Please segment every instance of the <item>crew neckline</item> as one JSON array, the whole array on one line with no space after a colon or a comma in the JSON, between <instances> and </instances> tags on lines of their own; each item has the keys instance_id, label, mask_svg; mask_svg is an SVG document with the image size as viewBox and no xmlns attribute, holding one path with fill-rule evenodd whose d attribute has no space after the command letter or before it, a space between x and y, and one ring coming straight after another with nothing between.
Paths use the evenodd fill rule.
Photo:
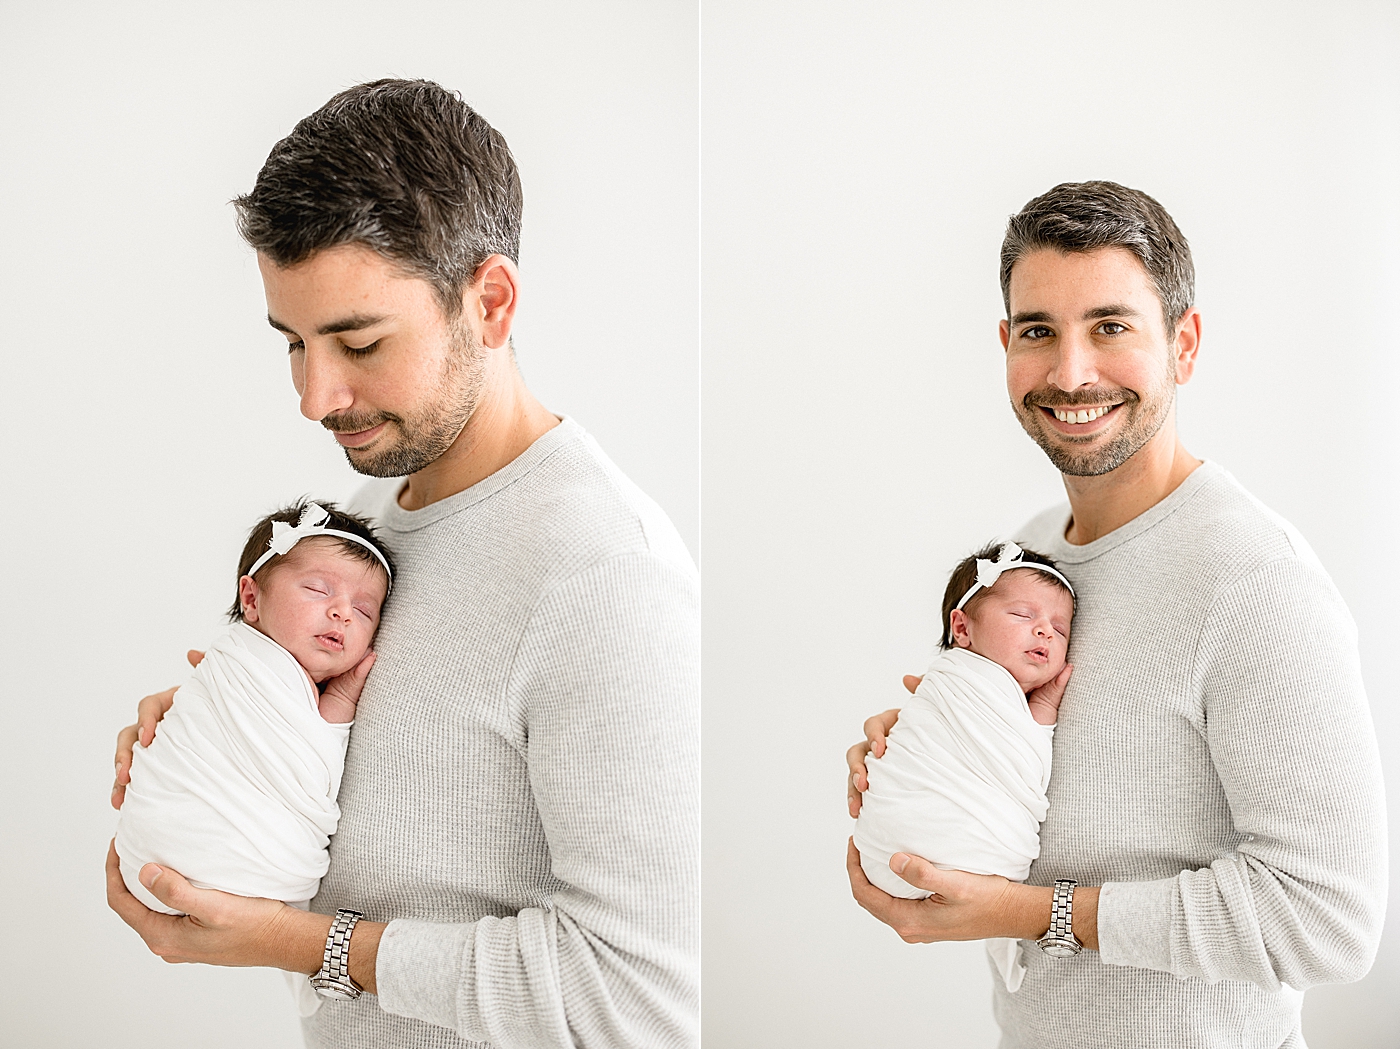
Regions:
<instances>
[{"instance_id":1,"label":"crew neckline","mask_svg":"<svg viewBox=\"0 0 1400 1049\"><path fill-rule=\"evenodd\" d=\"M1092 560L1135 538L1159 524L1182 507L1208 484L1227 475L1224 469L1213 461L1205 460L1172 492L1153 506L1118 528L1089 543L1080 545L1072 544L1064 537L1072 516L1072 510L1067 504L1057 518L1057 524L1050 543L1051 549L1041 551L1056 561L1078 564Z\"/></svg>"},{"instance_id":2,"label":"crew neckline","mask_svg":"<svg viewBox=\"0 0 1400 1049\"><path fill-rule=\"evenodd\" d=\"M409 532L428 526L486 500L527 475L563 446L583 436L586 431L569 416L561 416L559 424L542 434L521 454L501 468L466 489L417 510L407 510L400 506L398 498L406 482L401 480L394 483L384 507L376 518L376 525L398 532Z\"/></svg>"}]
</instances>

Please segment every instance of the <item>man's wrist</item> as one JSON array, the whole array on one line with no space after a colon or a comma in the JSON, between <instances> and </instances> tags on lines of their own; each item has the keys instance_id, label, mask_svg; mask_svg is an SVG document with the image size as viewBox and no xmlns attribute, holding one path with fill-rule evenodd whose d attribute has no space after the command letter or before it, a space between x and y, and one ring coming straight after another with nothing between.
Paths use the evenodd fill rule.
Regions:
<instances>
[{"instance_id":1,"label":"man's wrist","mask_svg":"<svg viewBox=\"0 0 1400 1049\"><path fill-rule=\"evenodd\" d=\"M1049 886L1034 886L1013 883L1010 887L1010 899L1006 915L1008 930L1005 934L1018 939L1037 940L1045 935L1050 925L1054 888ZM1097 911L1100 887L1079 885L1074 892L1073 929L1075 937L1086 949L1098 950Z\"/></svg>"},{"instance_id":2,"label":"man's wrist","mask_svg":"<svg viewBox=\"0 0 1400 1049\"><path fill-rule=\"evenodd\" d=\"M277 938L282 950L275 964L280 968L310 976L319 972L323 964L326 941L333 921L333 916L288 907L284 913L284 923ZM375 969L378 945L387 924L362 919L356 923L350 941L348 957L350 978L367 993L376 993Z\"/></svg>"}]
</instances>

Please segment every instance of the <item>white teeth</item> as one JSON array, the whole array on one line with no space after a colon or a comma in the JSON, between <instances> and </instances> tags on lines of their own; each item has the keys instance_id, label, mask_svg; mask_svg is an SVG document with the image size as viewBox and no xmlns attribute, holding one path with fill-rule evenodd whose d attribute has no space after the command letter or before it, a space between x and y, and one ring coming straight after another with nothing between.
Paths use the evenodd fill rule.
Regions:
<instances>
[{"instance_id":1,"label":"white teeth","mask_svg":"<svg viewBox=\"0 0 1400 1049\"><path fill-rule=\"evenodd\" d=\"M1059 421L1070 423L1084 423L1093 421L1105 415L1114 406L1107 406L1086 410L1067 410L1055 409L1054 414Z\"/></svg>"}]
</instances>

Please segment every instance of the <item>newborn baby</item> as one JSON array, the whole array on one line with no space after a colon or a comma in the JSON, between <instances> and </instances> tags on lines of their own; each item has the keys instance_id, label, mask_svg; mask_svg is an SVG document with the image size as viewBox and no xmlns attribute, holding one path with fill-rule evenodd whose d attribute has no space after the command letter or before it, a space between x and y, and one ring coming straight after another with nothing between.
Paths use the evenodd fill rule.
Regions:
<instances>
[{"instance_id":1,"label":"newborn baby","mask_svg":"<svg viewBox=\"0 0 1400 1049\"><path fill-rule=\"evenodd\" d=\"M271 514L255 527L242 554L231 628L215 640L188 682L179 689L150 746L136 749L115 839L122 875L132 894L153 910L175 914L138 881L142 865L153 862L180 872L196 887L280 900L306 908L328 866L327 844L340 816L336 802L350 729L363 683L375 656L369 650L392 579L392 561L370 527L358 518L310 502Z\"/></svg>"},{"instance_id":2,"label":"newborn baby","mask_svg":"<svg viewBox=\"0 0 1400 1049\"><path fill-rule=\"evenodd\" d=\"M922 857L941 867L1023 881L1039 851L1039 826L1047 814L1054 723L1070 670L1065 661L1075 600L1071 585L1050 560L1010 543L990 546L957 565L944 595L942 650L889 734L884 756L867 761L868 782L853 838L869 881L891 895L919 900L930 895L899 878L887 865L897 851ZM1010 991L1018 990L1023 973L1014 940L990 940L987 947Z\"/></svg>"}]
</instances>

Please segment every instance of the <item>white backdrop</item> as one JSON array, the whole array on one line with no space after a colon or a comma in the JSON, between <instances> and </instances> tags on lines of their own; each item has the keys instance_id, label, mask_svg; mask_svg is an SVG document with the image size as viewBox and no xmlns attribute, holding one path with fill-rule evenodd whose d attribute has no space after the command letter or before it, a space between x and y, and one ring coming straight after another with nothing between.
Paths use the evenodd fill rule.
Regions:
<instances>
[{"instance_id":1,"label":"white backdrop","mask_svg":"<svg viewBox=\"0 0 1400 1049\"><path fill-rule=\"evenodd\" d=\"M1388 770L1391 812L1400 811L1400 695L1394 671L1397 514L1395 317L1399 314L1400 23L1394 3L1317 3L749 3L709 0L704 9L703 487L705 543L705 1049L819 1049L866 1044L981 1048L995 1044L989 976L978 944L906 945L851 901L844 865L843 752L867 715L901 701L900 675L921 670L933 648L945 575L960 556L1063 496L1056 473L1014 422L1003 387L997 255L1006 217L1054 183L1106 177L1153 193L1175 217L1193 245L1205 334L1195 379L1180 394L1180 428L1191 452L1223 463L1246 487L1302 529L1333 576L1359 622L1366 680ZM1313 1049L1393 1046L1400 1019L1400 936L1392 920L1377 967L1363 983L1308 992L1304 1030Z\"/></svg>"},{"instance_id":2,"label":"white backdrop","mask_svg":"<svg viewBox=\"0 0 1400 1049\"><path fill-rule=\"evenodd\" d=\"M693 3L341 3L11 3L0 9L6 71L0 93L0 206L6 466L3 714L12 742L0 767L0 922L0 1047L275 1047L301 1045L287 993L274 973L165 966L104 905L102 863L115 818L107 803L113 738L141 695L184 678L183 651L211 637L231 596L242 536L265 509L303 493L341 499L358 483L327 433L298 415L282 337L269 328L254 259L235 234L230 198L248 189L272 144L340 88L381 76L425 76L458 90L507 136L522 171L526 202L522 257L524 287L515 344L527 380L549 408L575 416L642 488L657 498L698 553L698 17Z\"/></svg>"}]
</instances>

